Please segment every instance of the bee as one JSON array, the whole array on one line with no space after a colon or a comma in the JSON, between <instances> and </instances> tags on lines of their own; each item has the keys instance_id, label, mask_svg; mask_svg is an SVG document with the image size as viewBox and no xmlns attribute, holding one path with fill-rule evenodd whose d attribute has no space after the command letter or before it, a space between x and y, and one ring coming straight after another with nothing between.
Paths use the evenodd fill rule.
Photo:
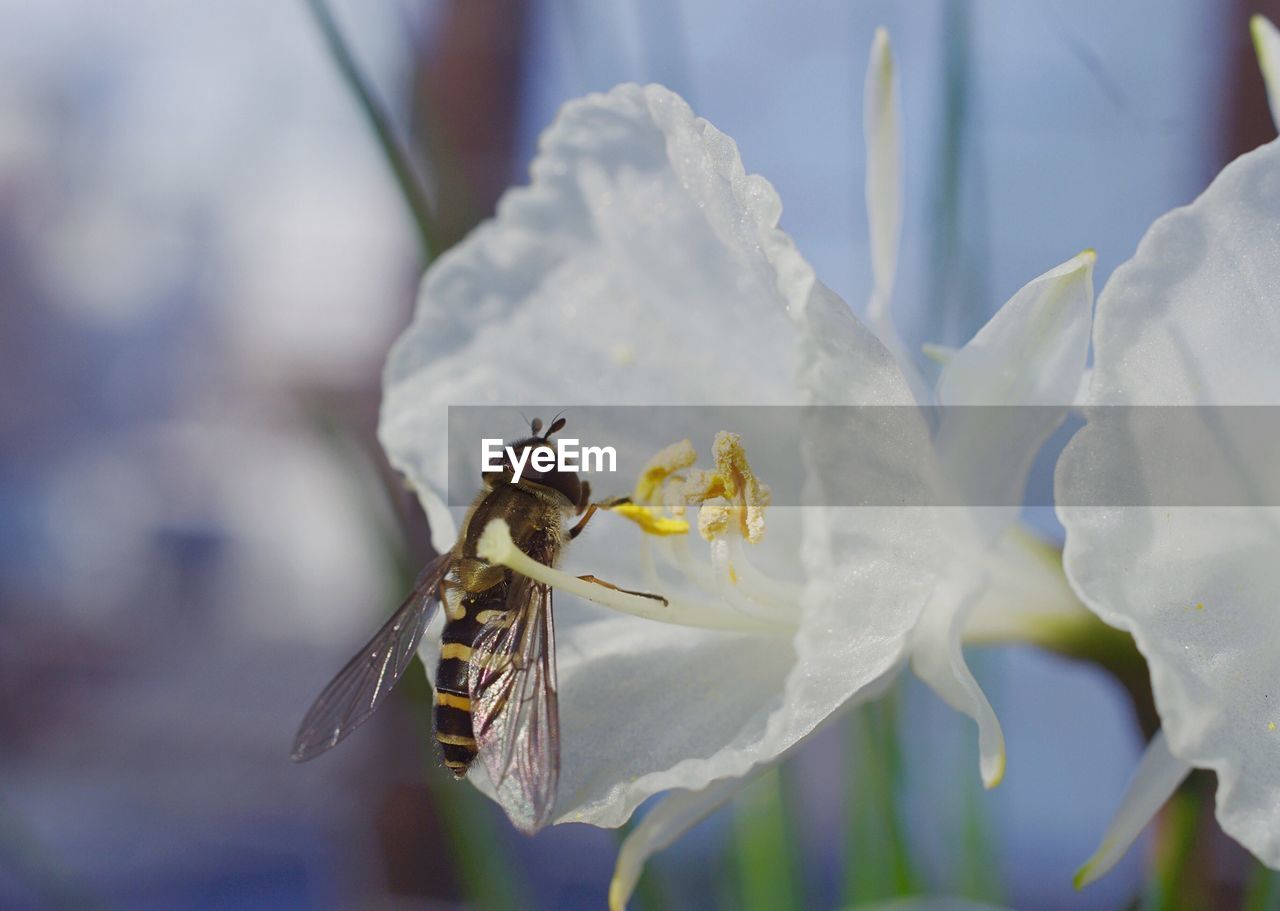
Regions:
<instances>
[{"instance_id":1,"label":"bee","mask_svg":"<svg viewBox=\"0 0 1280 911\"><path fill-rule=\"evenodd\" d=\"M373 714L408 667L438 604L446 613L435 682L434 729L446 767L462 779L479 756L515 825L533 832L547 823L555 804L560 764L559 728L551 587L478 557L477 544L488 522L500 518L507 522L515 545L533 560L548 566L556 565L567 542L579 536L596 510L622 501L591 504L589 484L574 471L536 471L530 451L520 462L528 467L516 483L509 455L500 469L482 473L483 486L469 510L455 546L425 565L407 598L387 622L322 691L300 725L291 755L296 762L309 760L333 747ZM566 425L560 416L543 432L541 419L531 421L531 435L511 446L519 460L524 450L551 449L550 437ZM615 588L591 575L583 580Z\"/></svg>"}]
</instances>

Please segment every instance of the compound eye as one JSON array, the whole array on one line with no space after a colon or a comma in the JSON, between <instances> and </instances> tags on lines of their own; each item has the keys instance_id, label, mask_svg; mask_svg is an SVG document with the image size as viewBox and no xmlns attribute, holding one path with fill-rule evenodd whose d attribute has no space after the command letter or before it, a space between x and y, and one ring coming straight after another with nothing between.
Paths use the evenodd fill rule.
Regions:
<instances>
[{"instance_id":1,"label":"compound eye","mask_svg":"<svg viewBox=\"0 0 1280 911\"><path fill-rule=\"evenodd\" d=\"M538 479L538 483L556 490L566 497L571 504L577 504L581 495L581 484L577 472L569 471L552 471L542 478Z\"/></svg>"}]
</instances>

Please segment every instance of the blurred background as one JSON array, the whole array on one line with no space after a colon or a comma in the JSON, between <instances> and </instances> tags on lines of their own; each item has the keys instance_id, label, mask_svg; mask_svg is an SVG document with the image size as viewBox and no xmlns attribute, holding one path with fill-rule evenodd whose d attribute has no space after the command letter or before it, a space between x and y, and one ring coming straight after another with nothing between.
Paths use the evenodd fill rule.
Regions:
<instances>
[{"instance_id":1,"label":"blurred background","mask_svg":"<svg viewBox=\"0 0 1280 911\"><path fill-rule=\"evenodd\" d=\"M443 772L427 742L426 683L416 667L388 707L340 749L304 767L287 759L295 726L317 691L394 606L427 547L422 517L383 463L374 439L382 357L410 313L425 256L398 184L307 2L0 1L0 908L542 908L602 908L620 834L570 825L524 840L487 801ZM782 222L825 282L860 309L871 288L863 198L861 84L874 27L889 26L898 59L905 125L907 209L896 306L907 342L964 342L1022 283L1086 247L1097 248L1099 287L1158 214L1192 199L1228 159L1273 137L1246 17L1280 7L1246 0L823 0L801 4L729 0L332 0L334 19L433 204L439 245L453 243L490 212L504 187L524 181L538 135L566 99L627 80L665 82L738 142L747 168L773 181L787 207ZM1147 844L1104 881L1079 895L1069 885L1120 798L1142 743L1127 694L1100 671L1020 648L976 654L973 662L1009 736L1009 776L996 792L980 791L972 726L911 683L881 707L824 730L783 767L654 861L634 908L839 908L907 891L946 892L1028 909L1127 908L1151 895ZM1230 843L1210 837L1223 892L1236 896L1250 872Z\"/></svg>"}]
</instances>

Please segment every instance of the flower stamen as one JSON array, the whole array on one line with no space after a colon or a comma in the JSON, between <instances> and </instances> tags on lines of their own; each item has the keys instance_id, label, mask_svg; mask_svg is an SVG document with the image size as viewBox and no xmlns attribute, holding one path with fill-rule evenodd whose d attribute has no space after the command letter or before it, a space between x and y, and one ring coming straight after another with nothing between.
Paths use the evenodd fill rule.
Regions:
<instances>
[{"instance_id":1,"label":"flower stamen","mask_svg":"<svg viewBox=\"0 0 1280 911\"><path fill-rule=\"evenodd\" d=\"M684 477L679 473L696 463L697 454L689 440L685 439L662 449L649 460L641 471L630 498L603 507L614 513L635 522L647 534L661 537L687 534L690 525L683 517L683 508L667 508L668 515L663 515L657 504L664 490L677 485Z\"/></svg>"},{"instance_id":2,"label":"flower stamen","mask_svg":"<svg viewBox=\"0 0 1280 911\"><path fill-rule=\"evenodd\" d=\"M698 456L688 439L662 449L642 468L630 499L604 507L636 523L645 533L643 558L648 580L657 590L666 591L651 557L654 549L695 588L712 597L720 613L748 623L776 626L783 617L790 628L799 620L800 588L776 581L753 566L746 556L741 542L760 543L765 532L765 511L771 500L770 490L753 472L739 434L723 431L717 434L713 447L715 467L707 471L693 468ZM696 558L686 537L692 523L685 516L689 507L696 507L699 536L709 544L710 560Z\"/></svg>"},{"instance_id":3,"label":"flower stamen","mask_svg":"<svg viewBox=\"0 0 1280 911\"><path fill-rule=\"evenodd\" d=\"M686 483L685 490L688 500L704 504L699 515L699 530L705 540L711 541L725 533L730 523L735 520L744 539L754 544L762 540L765 531L764 512L771 499L770 488L759 481L749 465L740 435L721 430L717 435L713 447L716 471L698 473ZM712 500L721 500L726 502L707 503Z\"/></svg>"},{"instance_id":4,"label":"flower stamen","mask_svg":"<svg viewBox=\"0 0 1280 911\"><path fill-rule=\"evenodd\" d=\"M689 523L681 518L663 516L653 507L632 502L622 502L606 507L609 511L635 522L645 533L659 537L688 534Z\"/></svg>"},{"instance_id":5,"label":"flower stamen","mask_svg":"<svg viewBox=\"0 0 1280 911\"><path fill-rule=\"evenodd\" d=\"M688 602L681 599L662 599L631 593L584 580L536 561L519 549L513 541L507 522L501 518L490 520L476 545L477 556L491 563L501 565L530 578L597 604L628 614L662 622L701 628L737 631L766 631L790 628L790 624L761 620L729 613L714 606Z\"/></svg>"}]
</instances>

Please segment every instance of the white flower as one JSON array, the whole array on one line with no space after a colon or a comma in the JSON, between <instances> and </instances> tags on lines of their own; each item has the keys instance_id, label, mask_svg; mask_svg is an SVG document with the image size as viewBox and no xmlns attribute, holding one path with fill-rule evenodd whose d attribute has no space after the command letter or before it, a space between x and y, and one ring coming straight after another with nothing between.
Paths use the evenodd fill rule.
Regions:
<instances>
[{"instance_id":1,"label":"white flower","mask_svg":"<svg viewBox=\"0 0 1280 911\"><path fill-rule=\"evenodd\" d=\"M878 479L882 490L949 491L963 502L1017 503L1034 451L1062 417L1083 373L1092 305L1092 254L1082 254L1025 286L963 350L948 354L936 396L946 405L1057 405L985 422L946 412L934 434L916 404L928 392L901 353L888 316L901 210L900 159L892 59L884 31L877 34L867 78L868 190L875 286L870 313L884 344L816 276L778 224L780 201L766 179L745 173L735 144L663 87L626 85L570 103L542 139L529 186L506 193L496 215L427 271L416 316L388 361L380 436L393 464L408 476L424 503L438 549L452 545L456 520L444 503L446 405L499 404L521 406L593 404L894 405L895 409L863 410L838 447L809 442L800 448L813 485L828 483L850 464ZM994 786L1004 770L1004 745L997 721L960 654L960 633L970 613L1006 578L1057 598L1056 580L1009 533L1017 508L772 507L750 478L768 484L769 447L723 435L659 451L636 498L658 509L670 494L702 490L697 534L654 537L615 516L603 516L570 548L569 562L627 587L658 591L672 601L664 610L619 595L591 598L644 617L609 613L562 597L557 603L562 762L556 820L619 826L648 796L671 790L629 837L621 853L610 903L624 905L645 859L734 793L744 775L777 758L840 709L877 694L906 659L949 703L979 720L983 781ZM670 439L610 439L621 450L652 453L681 438L674 429ZM566 574L542 573L566 592L581 591ZM434 669L436 640L427 636L421 654ZM500 534L486 537L495 558L507 552ZM794 440L772 443L794 459ZM692 476L697 450L703 467L714 474ZM750 507L740 523L724 507Z\"/></svg>"},{"instance_id":2,"label":"white flower","mask_svg":"<svg viewBox=\"0 0 1280 911\"><path fill-rule=\"evenodd\" d=\"M1134 457L1126 421L1091 422L1070 444L1058 464L1058 512L1068 532L1063 562L1080 597L1105 621L1131 633L1148 663L1162 730L1148 748L1127 797L1098 851L1079 873L1079 883L1091 882L1111 868L1192 767L1213 769L1218 775L1217 814L1221 827L1271 867L1280 867L1280 593L1280 511L1246 506L1110 506L1106 503L1135 503L1164 468L1181 471L1188 490L1200 489L1187 453L1141 451L1137 456L1144 479L1125 468ZM1274 141L1230 163L1196 201L1161 217L1149 229L1133 259L1116 270L1100 297L1093 340L1095 363L1087 404L1101 406L1183 406L1280 405L1280 144ZM1270 23L1255 18L1254 31L1275 112L1277 93L1274 65L1280 43ZM1219 466L1238 464L1240 434L1230 426L1215 436ZM1189 406L1181 420L1201 420Z\"/></svg>"}]
</instances>

